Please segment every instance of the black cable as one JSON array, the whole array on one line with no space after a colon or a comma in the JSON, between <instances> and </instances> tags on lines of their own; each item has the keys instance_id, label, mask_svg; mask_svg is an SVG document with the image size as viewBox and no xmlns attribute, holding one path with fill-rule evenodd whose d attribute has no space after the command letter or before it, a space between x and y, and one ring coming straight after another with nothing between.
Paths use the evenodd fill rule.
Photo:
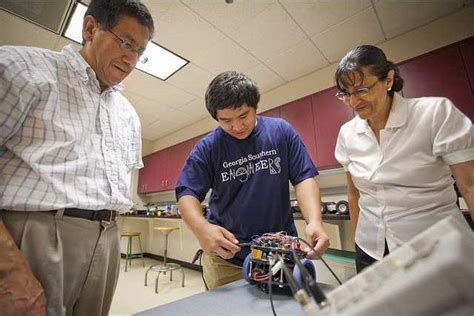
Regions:
<instances>
[{"instance_id":1,"label":"black cable","mask_svg":"<svg viewBox=\"0 0 474 316\"><path fill-rule=\"evenodd\" d=\"M295 237L295 238L292 243L292 252L294 259L298 261L296 252L294 249L294 242L297 240L301 241L307 245L311 249L312 249L317 256L324 264L340 285L342 285L342 283L335 273L334 272L329 266L326 262L316 251L312 245L311 245L305 240L299 237Z\"/></svg>"},{"instance_id":2,"label":"black cable","mask_svg":"<svg viewBox=\"0 0 474 316\"><path fill-rule=\"evenodd\" d=\"M307 292L311 293L317 303L320 304L326 301L326 296L319 287L314 279L300 261L296 253L295 249L294 244L298 237L296 237L292 242L292 251L294 262L300 270L303 282L303 287Z\"/></svg>"},{"instance_id":3,"label":"black cable","mask_svg":"<svg viewBox=\"0 0 474 316\"><path fill-rule=\"evenodd\" d=\"M273 298L272 293L272 282L273 274L271 269L273 268L270 266L269 265L270 272L269 270L270 276L267 283L268 283L269 292L270 300L272 311L274 316L276 316L276 312L274 306Z\"/></svg>"},{"instance_id":4,"label":"black cable","mask_svg":"<svg viewBox=\"0 0 474 316\"><path fill-rule=\"evenodd\" d=\"M197 260L199 257L199 264L201 267L201 276L207 292L209 289L207 284L204 278L203 268L201 260L202 260L203 251L202 249L198 249L198 250L195 254L192 261L192 264L194 264Z\"/></svg>"}]
</instances>

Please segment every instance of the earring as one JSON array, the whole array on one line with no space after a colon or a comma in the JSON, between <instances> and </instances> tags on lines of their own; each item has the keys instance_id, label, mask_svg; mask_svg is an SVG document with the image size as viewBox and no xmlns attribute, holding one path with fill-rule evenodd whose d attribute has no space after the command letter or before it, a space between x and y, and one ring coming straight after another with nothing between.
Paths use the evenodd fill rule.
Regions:
<instances>
[{"instance_id":1,"label":"earring","mask_svg":"<svg viewBox=\"0 0 474 316\"><path fill-rule=\"evenodd\" d=\"M386 91L391 91L391 87L390 87L386 89L388 90Z\"/></svg>"}]
</instances>

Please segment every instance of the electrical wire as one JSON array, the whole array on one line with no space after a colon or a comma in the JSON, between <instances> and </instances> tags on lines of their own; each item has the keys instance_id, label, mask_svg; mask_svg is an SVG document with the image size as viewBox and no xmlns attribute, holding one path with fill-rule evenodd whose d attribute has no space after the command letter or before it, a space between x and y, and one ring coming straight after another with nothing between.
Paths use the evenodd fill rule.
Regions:
<instances>
[{"instance_id":1,"label":"electrical wire","mask_svg":"<svg viewBox=\"0 0 474 316\"><path fill-rule=\"evenodd\" d=\"M305 240L299 237L295 237L295 238L292 243L292 244L296 242L297 240L302 242L312 249L317 256L323 263L334 277L341 286L343 284L334 272L329 266L323 258L319 255L311 244L310 244ZM300 270L302 268L302 264L300 262L299 257L298 259L295 249L294 251L294 247L292 247L292 254L296 264L300 267Z\"/></svg>"},{"instance_id":2,"label":"electrical wire","mask_svg":"<svg viewBox=\"0 0 474 316\"><path fill-rule=\"evenodd\" d=\"M198 250L195 254L192 261L192 264L194 264L197 260L199 257L199 264L201 267L201 276L207 292L209 289L204 277L204 275L202 263L201 261L202 261L203 250L202 249L198 249Z\"/></svg>"},{"instance_id":3,"label":"electrical wire","mask_svg":"<svg viewBox=\"0 0 474 316\"><path fill-rule=\"evenodd\" d=\"M272 289L272 281L273 275L271 271L271 266L270 268L270 273L269 271L270 278L269 276L267 283L268 281L268 288L270 299L271 306L272 310L274 316L276 316L276 313L273 300Z\"/></svg>"}]
</instances>

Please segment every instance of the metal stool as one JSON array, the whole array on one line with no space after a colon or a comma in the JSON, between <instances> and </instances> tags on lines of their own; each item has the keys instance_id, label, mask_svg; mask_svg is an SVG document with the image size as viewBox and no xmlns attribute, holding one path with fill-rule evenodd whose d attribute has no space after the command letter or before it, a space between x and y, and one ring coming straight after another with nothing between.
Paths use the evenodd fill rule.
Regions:
<instances>
[{"instance_id":1,"label":"metal stool","mask_svg":"<svg viewBox=\"0 0 474 316\"><path fill-rule=\"evenodd\" d=\"M167 263L167 259L168 236L172 231L179 230L179 227L155 227L154 230L157 230L164 234L165 238L164 256L164 260L163 264L156 264L149 267L146 272L145 277L145 286L147 286L147 280L149 271L157 272L158 274L155 280L155 293L158 293L158 282L160 274L162 273L166 275L166 272L170 272L170 282L172 279L173 271L180 269L182 274L182 287L186 286L185 285L185 278L184 269L179 264L173 263Z\"/></svg>"},{"instance_id":2,"label":"metal stool","mask_svg":"<svg viewBox=\"0 0 474 316\"><path fill-rule=\"evenodd\" d=\"M120 240L123 237L127 237L127 250L125 256L126 263L125 268L125 272L127 272L127 267L130 266L131 268L131 263L132 259L137 258L142 258L143 267L145 267L144 257L143 254L141 240L140 235L141 237L141 232L122 232L120 236ZM133 237L138 237L140 252L137 256L132 254L132 241Z\"/></svg>"}]
</instances>

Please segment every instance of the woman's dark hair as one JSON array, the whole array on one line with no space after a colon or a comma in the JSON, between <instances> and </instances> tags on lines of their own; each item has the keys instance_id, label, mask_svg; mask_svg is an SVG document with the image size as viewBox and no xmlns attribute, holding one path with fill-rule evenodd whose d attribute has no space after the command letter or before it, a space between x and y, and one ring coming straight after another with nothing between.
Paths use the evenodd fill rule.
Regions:
<instances>
[{"instance_id":1,"label":"woman's dark hair","mask_svg":"<svg viewBox=\"0 0 474 316\"><path fill-rule=\"evenodd\" d=\"M154 24L152 16L145 5L138 0L92 0L86 11L85 16L90 15L96 19L102 29L106 29L108 30L114 27L122 17L126 16L134 18L142 25L148 28L150 35L150 40L153 36L154 32Z\"/></svg>"},{"instance_id":2,"label":"woman's dark hair","mask_svg":"<svg viewBox=\"0 0 474 316\"><path fill-rule=\"evenodd\" d=\"M370 45L363 45L355 48L345 55L340 62L335 74L335 80L337 88L341 91L345 91L346 86L355 84L352 74L356 71L363 79L364 75L361 68L367 67L369 72L381 81L386 79L389 71L393 69L395 73L392 87L388 94L393 97L394 93L402 90L404 82L400 75L398 67L392 62L387 60L386 56L380 48Z\"/></svg>"},{"instance_id":3,"label":"woman's dark hair","mask_svg":"<svg viewBox=\"0 0 474 316\"><path fill-rule=\"evenodd\" d=\"M213 118L217 120L217 111L221 109L225 109L229 108L234 109L238 108L245 103L250 107L257 109L258 103L260 99L260 94L256 83L244 74L233 71L228 71L222 73L215 77L209 85L205 94L206 108Z\"/></svg>"}]
</instances>

